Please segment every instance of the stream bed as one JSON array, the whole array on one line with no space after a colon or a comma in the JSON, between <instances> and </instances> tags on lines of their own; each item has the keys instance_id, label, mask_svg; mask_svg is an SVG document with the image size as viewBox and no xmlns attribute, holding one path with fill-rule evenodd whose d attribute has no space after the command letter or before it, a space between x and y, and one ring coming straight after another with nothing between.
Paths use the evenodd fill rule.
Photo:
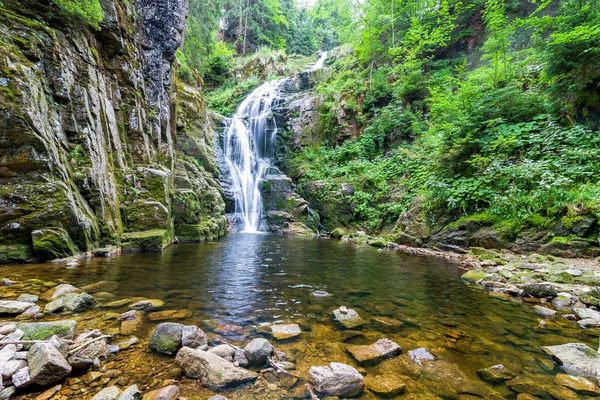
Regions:
<instances>
[{"instance_id":1,"label":"stream bed","mask_svg":"<svg viewBox=\"0 0 600 400\"><path fill-rule=\"evenodd\" d=\"M162 254L144 253L92 259L71 267L50 264L3 267L1 277L15 281L16 285L1 288L2 297L8 299L43 288L38 281L71 284L78 287L106 281L111 289L95 295L99 303L94 309L78 314L46 317L42 320L77 319L79 329L96 329L117 335L113 343L130 336L119 336L118 315L128 310L128 304L109 309L104 304L123 299L149 298L165 301L163 309L181 311L174 322L199 325L212 338L220 336L242 347L254 337L268 337L276 347L286 352L296 365L295 374L306 378L310 367L338 361L356 367L368 378L382 375L405 381L407 390L397 398L515 398L517 394L504 383L492 385L480 379L476 370L501 364L532 384L552 387L554 375L561 372L540 347L581 341L596 349L598 342L597 332L578 329L575 323L556 317L542 327L532 305L508 298L498 298L460 280L459 264L441 259L415 256L335 240L237 233L217 242L171 246ZM175 381L187 399L206 399L214 394L195 380L184 378L175 366L174 358L151 353L147 345L149 336L157 322L146 320L143 329L136 334L141 343L118 353L102 364L120 373L87 384L82 377L67 377L60 393L67 399L89 399L104 386L135 384L144 392ZM373 366L359 366L345 350L347 344L370 344L382 338L389 338L403 347L402 355ZM223 394L234 399L266 399L293 398L302 389L259 378L258 382ZM331 311L341 306L356 310L363 319L371 322L359 332L348 333L331 322ZM269 337L268 324L294 321L302 327L302 335L281 343ZM408 351L424 347L439 359L439 370L421 371L406 355ZM391 330L372 319L382 317L401 322ZM316 290L329 292L329 297L318 298L310 294ZM368 389L361 398L377 398ZM34 398L38 393L31 392L17 398Z\"/></svg>"}]
</instances>

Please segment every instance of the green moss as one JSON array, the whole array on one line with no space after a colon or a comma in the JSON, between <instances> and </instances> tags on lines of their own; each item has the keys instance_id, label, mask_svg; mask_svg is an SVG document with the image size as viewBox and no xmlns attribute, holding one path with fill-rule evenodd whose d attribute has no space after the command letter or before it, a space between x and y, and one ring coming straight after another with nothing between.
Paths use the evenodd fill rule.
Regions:
<instances>
[{"instance_id":1,"label":"green moss","mask_svg":"<svg viewBox=\"0 0 600 400\"><path fill-rule=\"evenodd\" d=\"M554 236L551 242L554 243L567 244L569 243L569 239L568 237L558 236Z\"/></svg>"},{"instance_id":2,"label":"green moss","mask_svg":"<svg viewBox=\"0 0 600 400\"><path fill-rule=\"evenodd\" d=\"M464 274L461 277L461 279L466 281L475 283L485 279L486 273L482 270L474 269L468 271Z\"/></svg>"},{"instance_id":3,"label":"green moss","mask_svg":"<svg viewBox=\"0 0 600 400\"><path fill-rule=\"evenodd\" d=\"M0 264L5 264L25 261L33 257L32 248L30 245L19 244L15 245L0 245Z\"/></svg>"},{"instance_id":4,"label":"green moss","mask_svg":"<svg viewBox=\"0 0 600 400\"><path fill-rule=\"evenodd\" d=\"M369 240L368 244L371 246L379 248L385 248L387 244L386 240L381 238L377 238Z\"/></svg>"},{"instance_id":5,"label":"green moss","mask_svg":"<svg viewBox=\"0 0 600 400\"><path fill-rule=\"evenodd\" d=\"M547 280L548 281L552 282L569 284L574 283L574 277L568 273L566 272L561 272L557 273L548 275Z\"/></svg>"},{"instance_id":6,"label":"green moss","mask_svg":"<svg viewBox=\"0 0 600 400\"><path fill-rule=\"evenodd\" d=\"M171 354L177 351L180 346L180 342L163 337L159 337L151 336L149 343L149 347L161 353Z\"/></svg>"},{"instance_id":7,"label":"green moss","mask_svg":"<svg viewBox=\"0 0 600 400\"><path fill-rule=\"evenodd\" d=\"M71 239L69 235L64 229L57 227L39 229L32 232L33 246L33 250L38 257L43 260L49 260L63 258L70 256L78 252L77 248Z\"/></svg>"},{"instance_id":8,"label":"green moss","mask_svg":"<svg viewBox=\"0 0 600 400\"><path fill-rule=\"evenodd\" d=\"M125 233L122 238L122 247L123 251L129 251L133 252L138 251L161 251L170 244L172 243L172 235L166 230L150 230L148 231Z\"/></svg>"},{"instance_id":9,"label":"green moss","mask_svg":"<svg viewBox=\"0 0 600 400\"><path fill-rule=\"evenodd\" d=\"M580 222L583 218L582 216L573 216L567 215L561 218L561 223L564 228L571 229L576 223Z\"/></svg>"},{"instance_id":10,"label":"green moss","mask_svg":"<svg viewBox=\"0 0 600 400\"><path fill-rule=\"evenodd\" d=\"M340 238L346 235L346 233L344 229L340 228L337 228L330 232L331 237L336 238Z\"/></svg>"}]
</instances>

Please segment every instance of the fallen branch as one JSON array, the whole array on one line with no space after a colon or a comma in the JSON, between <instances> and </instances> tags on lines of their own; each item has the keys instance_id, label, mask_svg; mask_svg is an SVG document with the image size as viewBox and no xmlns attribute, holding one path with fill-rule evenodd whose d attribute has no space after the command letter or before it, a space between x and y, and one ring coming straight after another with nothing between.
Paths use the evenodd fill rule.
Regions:
<instances>
[{"instance_id":1,"label":"fallen branch","mask_svg":"<svg viewBox=\"0 0 600 400\"><path fill-rule=\"evenodd\" d=\"M92 343L102 339L110 338L113 336L111 335L104 335L97 337L88 341L77 347L71 350L67 353L69 356L75 354L86 347Z\"/></svg>"},{"instance_id":2,"label":"fallen branch","mask_svg":"<svg viewBox=\"0 0 600 400\"><path fill-rule=\"evenodd\" d=\"M310 395L312 400L319 400L319 399L315 394L312 389L309 383L306 383L305 385Z\"/></svg>"}]
</instances>

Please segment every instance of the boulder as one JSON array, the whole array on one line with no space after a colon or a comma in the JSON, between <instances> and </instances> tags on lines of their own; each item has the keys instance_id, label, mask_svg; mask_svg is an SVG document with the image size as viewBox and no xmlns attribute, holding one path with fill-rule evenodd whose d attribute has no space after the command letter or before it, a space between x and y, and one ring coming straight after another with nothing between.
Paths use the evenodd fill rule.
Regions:
<instances>
[{"instance_id":1,"label":"boulder","mask_svg":"<svg viewBox=\"0 0 600 400\"><path fill-rule=\"evenodd\" d=\"M375 364L381 362L383 359L390 358L397 356L401 353L402 349L398 344L388 339L381 339L371 345L351 345L347 347L347 351L351 354L354 359L361 364Z\"/></svg>"},{"instance_id":2,"label":"boulder","mask_svg":"<svg viewBox=\"0 0 600 400\"><path fill-rule=\"evenodd\" d=\"M525 284L519 286L523 291L524 293L534 297L553 297L557 296L557 292L555 287L553 285L545 283L531 283Z\"/></svg>"},{"instance_id":3,"label":"boulder","mask_svg":"<svg viewBox=\"0 0 600 400\"><path fill-rule=\"evenodd\" d=\"M223 358L233 362L233 360L236 350L235 348L229 345L225 344L221 345L219 345L210 349L209 352L210 352L219 356Z\"/></svg>"},{"instance_id":4,"label":"boulder","mask_svg":"<svg viewBox=\"0 0 600 400\"><path fill-rule=\"evenodd\" d=\"M243 368L237 367L232 363L222 358L215 354L201 350L184 347L177 353L176 360L177 366L182 369L185 375L191 378L199 378L205 386L215 389L221 389L234 386L248 382L257 378L257 374Z\"/></svg>"},{"instance_id":5,"label":"boulder","mask_svg":"<svg viewBox=\"0 0 600 400\"><path fill-rule=\"evenodd\" d=\"M45 292L41 295L41 298L48 301L54 299L56 299L66 294L73 293L80 293L81 290L69 284L60 284L55 287Z\"/></svg>"},{"instance_id":6,"label":"boulder","mask_svg":"<svg viewBox=\"0 0 600 400\"><path fill-rule=\"evenodd\" d=\"M363 377L355 368L341 363L332 362L327 366L311 367L309 373L310 381L318 392L324 395L344 397L351 397L358 396L363 392L365 384Z\"/></svg>"},{"instance_id":7,"label":"boulder","mask_svg":"<svg viewBox=\"0 0 600 400\"><path fill-rule=\"evenodd\" d=\"M121 394L121 390L120 390L115 386L111 386L109 387L104 389L97 393L91 400L117 400Z\"/></svg>"},{"instance_id":8,"label":"boulder","mask_svg":"<svg viewBox=\"0 0 600 400\"><path fill-rule=\"evenodd\" d=\"M58 350L52 344L45 342L39 342L32 346L27 355L29 370L29 374L32 381L43 386L59 381L71 373L72 367Z\"/></svg>"},{"instance_id":9,"label":"boulder","mask_svg":"<svg viewBox=\"0 0 600 400\"><path fill-rule=\"evenodd\" d=\"M548 354L570 374L580 375L597 379L600 379L600 354L588 346L582 343L570 343L562 345L550 346L541 347Z\"/></svg>"},{"instance_id":10,"label":"boulder","mask_svg":"<svg viewBox=\"0 0 600 400\"><path fill-rule=\"evenodd\" d=\"M61 296L60 299L63 303L65 309L69 311L77 312L87 308L91 307L96 304L96 299L90 295L84 292L85 293L71 293Z\"/></svg>"},{"instance_id":11,"label":"boulder","mask_svg":"<svg viewBox=\"0 0 600 400\"><path fill-rule=\"evenodd\" d=\"M182 346L193 348L196 348L204 346L207 344L208 340L206 333L195 325L191 325L189 326L184 326L182 329Z\"/></svg>"},{"instance_id":12,"label":"boulder","mask_svg":"<svg viewBox=\"0 0 600 400\"><path fill-rule=\"evenodd\" d=\"M593 310L589 308L577 307L573 307L573 311L577 316L580 319L589 319L600 320L600 312Z\"/></svg>"},{"instance_id":13,"label":"boulder","mask_svg":"<svg viewBox=\"0 0 600 400\"><path fill-rule=\"evenodd\" d=\"M18 301L6 300L0 300L0 314L16 315L22 313L31 307L33 305L29 302Z\"/></svg>"},{"instance_id":14,"label":"boulder","mask_svg":"<svg viewBox=\"0 0 600 400\"><path fill-rule=\"evenodd\" d=\"M593 396L600 396L600 388L594 383L583 377L572 376L564 374L557 374L554 381L557 385L565 387L573 391L582 395Z\"/></svg>"},{"instance_id":15,"label":"boulder","mask_svg":"<svg viewBox=\"0 0 600 400\"><path fill-rule=\"evenodd\" d=\"M292 338L301 335L301 330L299 324L277 324L271 326L271 330L273 335L275 339L279 340L283 340Z\"/></svg>"},{"instance_id":16,"label":"boulder","mask_svg":"<svg viewBox=\"0 0 600 400\"><path fill-rule=\"evenodd\" d=\"M34 253L43 261L64 258L77 253L77 248L68 233L63 228L57 227L46 228L32 231L31 235Z\"/></svg>"},{"instance_id":17,"label":"boulder","mask_svg":"<svg viewBox=\"0 0 600 400\"><path fill-rule=\"evenodd\" d=\"M251 341L244 349L245 355L251 365L257 365L264 364L274 351L274 348L268 340L261 338L256 338Z\"/></svg>"},{"instance_id":18,"label":"boulder","mask_svg":"<svg viewBox=\"0 0 600 400\"><path fill-rule=\"evenodd\" d=\"M74 338L77 324L76 320L59 320L61 321L42 322L22 323L18 325L18 329L24 332L22 339L25 340L48 340L53 336L57 336L64 339L70 340Z\"/></svg>"},{"instance_id":19,"label":"boulder","mask_svg":"<svg viewBox=\"0 0 600 400\"><path fill-rule=\"evenodd\" d=\"M351 309L347 309L344 307L339 307L341 308L332 311L332 315L335 322L336 322L342 326L346 329L355 329L365 324L366 322L359 315L355 310Z\"/></svg>"},{"instance_id":20,"label":"boulder","mask_svg":"<svg viewBox=\"0 0 600 400\"><path fill-rule=\"evenodd\" d=\"M163 354L175 354L182 346L182 339L183 325L175 323L161 323L156 326L150 337L149 344L150 349Z\"/></svg>"},{"instance_id":21,"label":"boulder","mask_svg":"<svg viewBox=\"0 0 600 400\"><path fill-rule=\"evenodd\" d=\"M169 385L161 389L155 390L145 394L143 397L143 400L176 400L180 393L177 387L173 385Z\"/></svg>"},{"instance_id":22,"label":"boulder","mask_svg":"<svg viewBox=\"0 0 600 400\"><path fill-rule=\"evenodd\" d=\"M498 383L515 378L516 374L509 370L501 364L499 364L487 368L478 370L477 372L480 377L486 381L494 384Z\"/></svg>"}]
</instances>

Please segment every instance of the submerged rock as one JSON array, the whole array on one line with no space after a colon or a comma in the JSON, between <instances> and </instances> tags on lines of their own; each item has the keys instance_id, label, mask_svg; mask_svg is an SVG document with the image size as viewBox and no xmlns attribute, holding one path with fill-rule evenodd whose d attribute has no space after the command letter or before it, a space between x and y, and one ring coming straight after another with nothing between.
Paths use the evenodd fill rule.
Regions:
<instances>
[{"instance_id":1,"label":"submerged rock","mask_svg":"<svg viewBox=\"0 0 600 400\"><path fill-rule=\"evenodd\" d=\"M569 373L600 379L600 354L588 346L582 343L570 343L562 345L550 346L541 347L548 354Z\"/></svg>"},{"instance_id":2,"label":"submerged rock","mask_svg":"<svg viewBox=\"0 0 600 400\"><path fill-rule=\"evenodd\" d=\"M200 378L203 384L211 388L221 389L238 385L256 379L257 374L248 370L239 367L215 354L201 350L184 347L177 353L176 360L177 366L182 369L185 375L191 378Z\"/></svg>"},{"instance_id":3,"label":"submerged rock","mask_svg":"<svg viewBox=\"0 0 600 400\"><path fill-rule=\"evenodd\" d=\"M145 311L155 310L159 309L163 307L165 303L161 300L157 299L144 299L146 300L142 300L135 303L129 307L130 310Z\"/></svg>"},{"instance_id":4,"label":"submerged rock","mask_svg":"<svg viewBox=\"0 0 600 400\"><path fill-rule=\"evenodd\" d=\"M325 395L345 397L352 397L360 395L363 391L365 386L363 376L353 367L340 363L333 362L327 366L315 367L311 367L309 373L310 377L310 381L318 392Z\"/></svg>"},{"instance_id":5,"label":"submerged rock","mask_svg":"<svg viewBox=\"0 0 600 400\"><path fill-rule=\"evenodd\" d=\"M283 340L295 337L301 335L301 330L299 324L283 324L279 325L272 325L271 328L272 333L275 339Z\"/></svg>"},{"instance_id":6,"label":"submerged rock","mask_svg":"<svg viewBox=\"0 0 600 400\"><path fill-rule=\"evenodd\" d=\"M366 346L364 345L351 345L347 347L347 350L355 360L362 364L372 364L377 363L385 359L394 357L400 354L402 350L398 344L388 339L381 339L371 345Z\"/></svg>"},{"instance_id":7,"label":"submerged rock","mask_svg":"<svg viewBox=\"0 0 600 400\"><path fill-rule=\"evenodd\" d=\"M173 320L177 320L189 318L192 316L192 312L189 310L163 310L165 311L160 311L149 313L148 317L150 321L158 321Z\"/></svg>"},{"instance_id":8,"label":"submerged rock","mask_svg":"<svg viewBox=\"0 0 600 400\"><path fill-rule=\"evenodd\" d=\"M59 381L71 373L72 367L58 350L51 343L41 342L33 345L29 351L27 356L29 369L29 374L32 381L43 386Z\"/></svg>"},{"instance_id":9,"label":"submerged rock","mask_svg":"<svg viewBox=\"0 0 600 400\"><path fill-rule=\"evenodd\" d=\"M514 391L518 393L523 393L536 396L545 396L547 391L546 390L547 385L544 380L544 376L538 375L527 375L523 374L513 379L506 381L507 386Z\"/></svg>"},{"instance_id":10,"label":"submerged rock","mask_svg":"<svg viewBox=\"0 0 600 400\"><path fill-rule=\"evenodd\" d=\"M366 387L375 394L380 397L389 398L395 397L399 395L405 391L406 384L399 377L395 375L382 375L372 376L368 375L366 379Z\"/></svg>"},{"instance_id":11,"label":"submerged rock","mask_svg":"<svg viewBox=\"0 0 600 400\"><path fill-rule=\"evenodd\" d=\"M365 324L367 322L361 318L357 312L353 309L347 309L344 307L339 307L341 308L332 311L334 321L342 325L346 329L355 329Z\"/></svg>"},{"instance_id":12,"label":"submerged rock","mask_svg":"<svg viewBox=\"0 0 600 400\"><path fill-rule=\"evenodd\" d=\"M572 376L564 374L557 374L554 380L555 383L560 386L563 386L575 392L583 395L594 396L600 396L600 388L594 383L585 378L581 377Z\"/></svg>"},{"instance_id":13,"label":"submerged rock","mask_svg":"<svg viewBox=\"0 0 600 400\"><path fill-rule=\"evenodd\" d=\"M501 364L499 364L487 368L478 370L477 372L480 377L486 381L494 384L498 383L515 378L516 374L509 370Z\"/></svg>"},{"instance_id":14,"label":"submerged rock","mask_svg":"<svg viewBox=\"0 0 600 400\"><path fill-rule=\"evenodd\" d=\"M410 359L419 365L422 365L423 361L435 361L437 358L430 352L424 348L419 348L412 350L408 351L408 355Z\"/></svg>"}]
</instances>

